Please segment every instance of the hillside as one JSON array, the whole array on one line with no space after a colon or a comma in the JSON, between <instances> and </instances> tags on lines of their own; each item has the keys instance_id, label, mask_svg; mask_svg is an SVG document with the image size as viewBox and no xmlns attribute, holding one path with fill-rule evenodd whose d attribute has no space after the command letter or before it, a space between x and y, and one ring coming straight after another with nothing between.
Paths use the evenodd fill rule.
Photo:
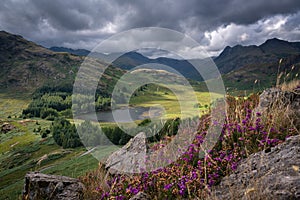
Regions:
<instances>
[{"instance_id":1,"label":"hillside","mask_svg":"<svg viewBox=\"0 0 300 200\"><path fill-rule=\"evenodd\" d=\"M68 53L57 53L36 44L25 39L21 36L8 33L2 30L0 33L0 89L3 90L10 91L8 90L27 91L32 92L44 85L65 85L72 86L76 73L84 59L84 57L75 55ZM114 79L114 76L117 76L123 73L122 70L113 67L109 67L101 85L106 87L108 80ZM103 62L99 62L99 66L104 68Z\"/></svg>"},{"instance_id":2,"label":"hillside","mask_svg":"<svg viewBox=\"0 0 300 200\"><path fill-rule=\"evenodd\" d=\"M243 90L260 91L266 88L271 87L276 85L277 77L279 77L279 83L288 82L294 79L299 79L300 67L300 53L286 57L281 60L281 63L279 63L280 59L268 63L254 64L250 63L235 70L229 72L223 76L223 80L225 85L230 92Z\"/></svg>"},{"instance_id":3,"label":"hillside","mask_svg":"<svg viewBox=\"0 0 300 200\"><path fill-rule=\"evenodd\" d=\"M258 46L254 45L248 46L243 46L239 45L232 47L227 46L218 57L217 56L214 60L219 69L222 74L225 74L243 67L251 65L265 65L274 63L279 61L279 59L295 55L300 54L300 42L289 42L275 38L268 40L264 43Z\"/></svg>"}]
</instances>

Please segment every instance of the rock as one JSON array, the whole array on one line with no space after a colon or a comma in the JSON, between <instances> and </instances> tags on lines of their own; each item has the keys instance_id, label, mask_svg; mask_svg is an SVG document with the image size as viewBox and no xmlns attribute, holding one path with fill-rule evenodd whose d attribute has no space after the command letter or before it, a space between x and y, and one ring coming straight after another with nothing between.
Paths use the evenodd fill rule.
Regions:
<instances>
[{"instance_id":1,"label":"rock","mask_svg":"<svg viewBox=\"0 0 300 200\"><path fill-rule=\"evenodd\" d=\"M293 124L298 128L300 128L300 92L299 88L297 88L293 91L289 92L290 91L282 91L281 89L277 88L270 88L263 91L259 98L259 104L254 113L258 112L263 113L270 110L270 108L272 112L272 107L275 106L276 110L282 111L286 116L284 117L295 120L293 122Z\"/></svg>"},{"instance_id":2,"label":"rock","mask_svg":"<svg viewBox=\"0 0 300 200\"><path fill-rule=\"evenodd\" d=\"M261 152L251 155L240 163L236 171L229 176L223 178L219 186L213 187L212 199L271 199L300 199L300 170L299 172L300 164L300 135L288 138L284 143L272 148L269 153Z\"/></svg>"},{"instance_id":3,"label":"rock","mask_svg":"<svg viewBox=\"0 0 300 200\"><path fill-rule=\"evenodd\" d=\"M150 198L148 194L147 196L147 194L143 192L140 192L128 200L149 200L152 198Z\"/></svg>"},{"instance_id":4,"label":"rock","mask_svg":"<svg viewBox=\"0 0 300 200\"><path fill-rule=\"evenodd\" d=\"M290 108L298 112L300 111L300 94L298 88L291 92L287 91L282 91L281 89L277 88L270 88L265 90L264 90L262 94L260 95L259 100L258 111L260 111L262 112L272 107L274 104L279 103L284 106L290 106Z\"/></svg>"},{"instance_id":5,"label":"rock","mask_svg":"<svg viewBox=\"0 0 300 200\"><path fill-rule=\"evenodd\" d=\"M145 133L142 132L138 134L133 138L124 146L119 150L110 155L106 161L105 166L106 169L111 173L137 173L141 172L142 169L145 169L146 163L145 165L146 157L147 153L149 149L146 141L146 137Z\"/></svg>"},{"instance_id":6,"label":"rock","mask_svg":"<svg viewBox=\"0 0 300 200\"><path fill-rule=\"evenodd\" d=\"M1 127L1 132L6 133L14 129L16 129L14 128L16 127L11 124L7 123L3 123Z\"/></svg>"},{"instance_id":7,"label":"rock","mask_svg":"<svg viewBox=\"0 0 300 200\"><path fill-rule=\"evenodd\" d=\"M84 185L77 179L72 178L63 176L49 175L44 174L37 172L28 172L25 177L25 182L23 194L23 200L38 200L42 199L61 200L78 200L83 199L83 195Z\"/></svg>"}]
</instances>

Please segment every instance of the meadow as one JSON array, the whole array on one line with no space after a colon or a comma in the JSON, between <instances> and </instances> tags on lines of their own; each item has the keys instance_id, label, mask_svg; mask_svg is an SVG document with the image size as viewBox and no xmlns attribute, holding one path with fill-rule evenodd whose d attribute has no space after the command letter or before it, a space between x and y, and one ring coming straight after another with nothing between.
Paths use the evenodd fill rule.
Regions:
<instances>
[{"instance_id":1,"label":"meadow","mask_svg":"<svg viewBox=\"0 0 300 200\"><path fill-rule=\"evenodd\" d=\"M52 121L39 118L21 119L22 110L26 108L31 101L30 97L31 93L23 93L21 92L13 94L2 92L0 95L0 118L1 124L8 123L14 127L10 132L0 134L0 196L4 199L19 199L23 188L24 178L25 174L29 171L40 171L47 174L63 175L73 177L83 176L88 172L97 169L99 161L89 154L85 155L86 149L82 147L71 149L64 149L55 143L51 135L45 138L41 138L40 131L49 129ZM180 109L176 98L171 92L166 89L161 87L160 89L155 88L150 88L132 99L130 103L134 106L142 106L147 107L159 104L163 106L166 111L168 119L176 117L180 114ZM202 106L198 109L204 112L208 107L210 103L209 93L196 92L197 96L201 101ZM113 150L111 146L103 149L97 149L102 154L97 158L108 156ZM115 123L103 122L100 127L116 127ZM135 123L141 123L140 119Z\"/></svg>"}]
</instances>

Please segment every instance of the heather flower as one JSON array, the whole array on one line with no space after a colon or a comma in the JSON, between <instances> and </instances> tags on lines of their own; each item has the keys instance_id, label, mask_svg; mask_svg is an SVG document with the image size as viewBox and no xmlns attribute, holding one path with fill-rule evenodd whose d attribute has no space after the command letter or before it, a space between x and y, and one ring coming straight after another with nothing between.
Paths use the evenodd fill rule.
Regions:
<instances>
[{"instance_id":1,"label":"heather flower","mask_svg":"<svg viewBox=\"0 0 300 200\"><path fill-rule=\"evenodd\" d=\"M170 190L168 189L172 188L173 184L166 184L164 187L165 190Z\"/></svg>"}]
</instances>

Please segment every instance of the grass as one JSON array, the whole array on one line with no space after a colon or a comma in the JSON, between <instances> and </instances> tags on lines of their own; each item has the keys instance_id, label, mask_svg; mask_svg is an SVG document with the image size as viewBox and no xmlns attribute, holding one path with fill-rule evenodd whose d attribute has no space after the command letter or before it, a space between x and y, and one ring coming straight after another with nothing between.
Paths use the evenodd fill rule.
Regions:
<instances>
[{"instance_id":1,"label":"grass","mask_svg":"<svg viewBox=\"0 0 300 200\"><path fill-rule=\"evenodd\" d=\"M68 176L76 178L75 177L83 176L86 172L97 168L99 161L89 154L81 156L87 150L84 148L68 149L63 149L55 143L52 137L48 135L48 138L44 139L37 133L32 131L39 128L47 130L52 122L47 120L37 119L26 120L13 118L11 119L7 119L5 122L12 124L15 128L7 133L0 133L0 199L10 199L14 200L20 198L24 182L24 176L29 171L41 171L42 173ZM113 151L110 147L99 149L100 154L99 158L106 156Z\"/></svg>"},{"instance_id":2,"label":"grass","mask_svg":"<svg viewBox=\"0 0 300 200\"><path fill-rule=\"evenodd\" d=\"M28 93L20 93L22 92L15 93L0 91L0 119L4 119L8 117L9 116L13 117L18 116L22 113L22 110L26 108L30 102L31 101L30 94Z\"/></svg>"},{"instance_id":3,"label":"grass","mask_svg":"<svg viewBox=\"0 0 300 200\"><path fill-rule=\"evenodd\" d=\"M158 106L158 105L164 108L165 112L165 116L164 117L168 119L172 118L181 117L181 111L186 114L191 113L195 113L195 103L200 103L197 109L200 115L207 110L211 103L211 97L209 92L203 92L197 91L182 93L179 95L182 97L177 98L175 94L170 90L166 88L158 86L152 85L144 91L140 93L136 96L130 99L130 105L147 107ZM181 100L183 103L183 107L181 110L178 98L185 98ZM198 99L192 99L193 96Z\"/></svg>"}]
</instances>

